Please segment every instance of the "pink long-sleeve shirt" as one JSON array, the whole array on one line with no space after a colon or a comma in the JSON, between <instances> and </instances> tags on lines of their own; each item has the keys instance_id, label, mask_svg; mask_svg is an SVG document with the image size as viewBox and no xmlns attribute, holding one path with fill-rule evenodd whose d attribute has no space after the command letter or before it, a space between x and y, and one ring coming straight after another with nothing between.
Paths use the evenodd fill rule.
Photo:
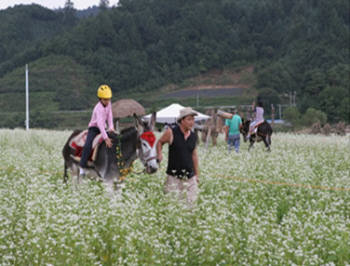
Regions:
<instances>
[{"instance_id":1,"label":"pink long-sleeve shirt","mask_svg":"<svg viewBox=\"0 0 350 266\"><path fill-rule=\"evenodd\" d=\"M263 118L264 113L264 109L261 107L256 107L256 116L255 121L259 122L264 121L264 116Z\"/></svg>"},{"instance_id":2,"label":"pink long-sleeve shirt","mask_svg":"<svg viewBox=\"0 0 350 266\"><path fill-rule=\"evenodd\" d=\"M102 106L104 105L99 101L95 106L93 110L92 116L90 121L88 127L98 127L102 135L103 139L106 139L108 136L105 129L106 123L107 120L109 130L114 130L111 104L110 101L106 107Z\"/></svg>"}]
</instances>

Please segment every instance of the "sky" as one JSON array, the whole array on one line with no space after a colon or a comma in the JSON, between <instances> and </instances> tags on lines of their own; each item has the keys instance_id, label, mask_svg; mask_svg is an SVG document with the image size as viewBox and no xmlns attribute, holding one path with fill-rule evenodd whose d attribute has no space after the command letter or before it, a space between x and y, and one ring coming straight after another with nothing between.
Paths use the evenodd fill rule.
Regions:
<instances>
[{"instance_id":1,"label":"sky","mask_svg":"<svg viewBox=\"0 0 350 266\"><path fill-rule=\"evenodd\" d=\"M13 7L15 5L23 4L28 5L33 3L38 4L51 9L63 8L66 1L67 0L0 0L0 9L5 9L9 7ZM70 0L73 2L75 10L76 9L85 9L89 7L94 5L98 6L100 1L101 0ZM109 0L110 6L116 5L118 1L116 0Z\"/></svg>"}]
</instances>

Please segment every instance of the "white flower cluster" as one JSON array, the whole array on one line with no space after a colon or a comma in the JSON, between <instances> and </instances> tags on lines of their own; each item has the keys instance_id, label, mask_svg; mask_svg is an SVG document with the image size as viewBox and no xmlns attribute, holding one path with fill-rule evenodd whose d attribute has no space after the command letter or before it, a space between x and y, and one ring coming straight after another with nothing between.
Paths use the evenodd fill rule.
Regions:
<instances>
[{"instance_id":1,"label":"white flower cluster","mask_svg":"<svg viewBox=\"0 0 350 266\"><path fill-rule=\"evenodd\" d=\"M272 150L269 154L260 143L255 143L255 148L248 152L246 143L242 143L240 154L228 153L223 138L219 139L218 145L207 150L201 143L198 148L200 171L200 193L196 204L191 210L176 199L163 193L167 153L164 148L164 160L159 171L153 175L130 173L124 183L124 187L112 195L107 193L104 184L89 180L78 187L63 184L63 160L61 151L70 132L39 130L24 131L20 130L0 130L0 265L221 265L350 265L350 191L336 189L350 187L349 171L350 167L349 137L276 134L272 136ZM135 172L140 172L142 166L140 162L135 162Z\"/></svg>"}]
</instances>

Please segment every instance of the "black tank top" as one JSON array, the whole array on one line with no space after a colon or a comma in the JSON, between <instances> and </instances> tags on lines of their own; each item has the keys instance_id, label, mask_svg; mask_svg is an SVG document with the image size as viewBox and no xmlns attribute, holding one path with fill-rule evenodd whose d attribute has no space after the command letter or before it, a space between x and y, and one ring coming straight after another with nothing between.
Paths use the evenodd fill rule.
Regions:
<instances>
[{"instance_id":1,"label":"black tank top","mask_svg":"<svg viewBox=\"0 0 350 266\"><path fill-rule=\"evenodd\" d=\"M186 178L184 177L190 178L194 176L194 169L193 165L192 154L195 148L197 139L196 135L191 131L190 135L185 141L184 135L179 126L177 125L171 129L173 134L173 143L169 146L168 167L166 173L169 175L175 176L179 178Z\"/></svg>"}]
</instances>

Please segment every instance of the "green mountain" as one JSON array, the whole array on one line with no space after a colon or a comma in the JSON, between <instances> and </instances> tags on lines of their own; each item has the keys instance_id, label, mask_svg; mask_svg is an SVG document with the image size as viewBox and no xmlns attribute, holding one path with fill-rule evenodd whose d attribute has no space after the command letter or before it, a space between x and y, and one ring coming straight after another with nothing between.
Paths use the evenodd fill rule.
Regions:
<instances>
[{"instance_id":1,"label":"green mountain","mask_svg":"<svg viewBox=\"0 0 350 266\"><path fill-rule=\"evenodd\" d=\"M117 7L101 11L95 16L78 19L72 9L56 12L34 5L17 7L0 12L0 109L3 114L20 113L25 109L16 102L24 100L24 65L28 63L30 68L31 108L41 114L66 110L83 110L91 108L96 101L95 90L100 83L110 84L117 98L135 96L149 107L161 104L161 97L155 97L165 85L176 84L180 88L190 78L215 70L225 70L254 64L256 81L253 85L259 95L268 103L267 94L272 95L275 105L283 101L283 95L296 92L297 106L303 114L309 106L325 112L330 122L345 121L350 122L349 108L350 104L349 87L350 60L349 49L350 37L349 4L348 0L320 1L304 0L293 1L259 0L120 0ZM20 126L14 114L11 118L2 118L1 126Z\"/></svg>"},{"instance_id":2,"label":"green mountain","mask_svg":"<svg viewBox=\"0 0 350 266\"><path fill-rule=\"evenodd\" d=\"M16 61L18 57L24 54L30 54L30 51L55 36L74 26L77 19L68 20L63 10L60 12L56 12L34 4L29 6L23 5L16 5L15 7L4 10L0 10L0 65L7 63L9 71L16 66L6 61Z\"/></svg>"}]
</instances>

